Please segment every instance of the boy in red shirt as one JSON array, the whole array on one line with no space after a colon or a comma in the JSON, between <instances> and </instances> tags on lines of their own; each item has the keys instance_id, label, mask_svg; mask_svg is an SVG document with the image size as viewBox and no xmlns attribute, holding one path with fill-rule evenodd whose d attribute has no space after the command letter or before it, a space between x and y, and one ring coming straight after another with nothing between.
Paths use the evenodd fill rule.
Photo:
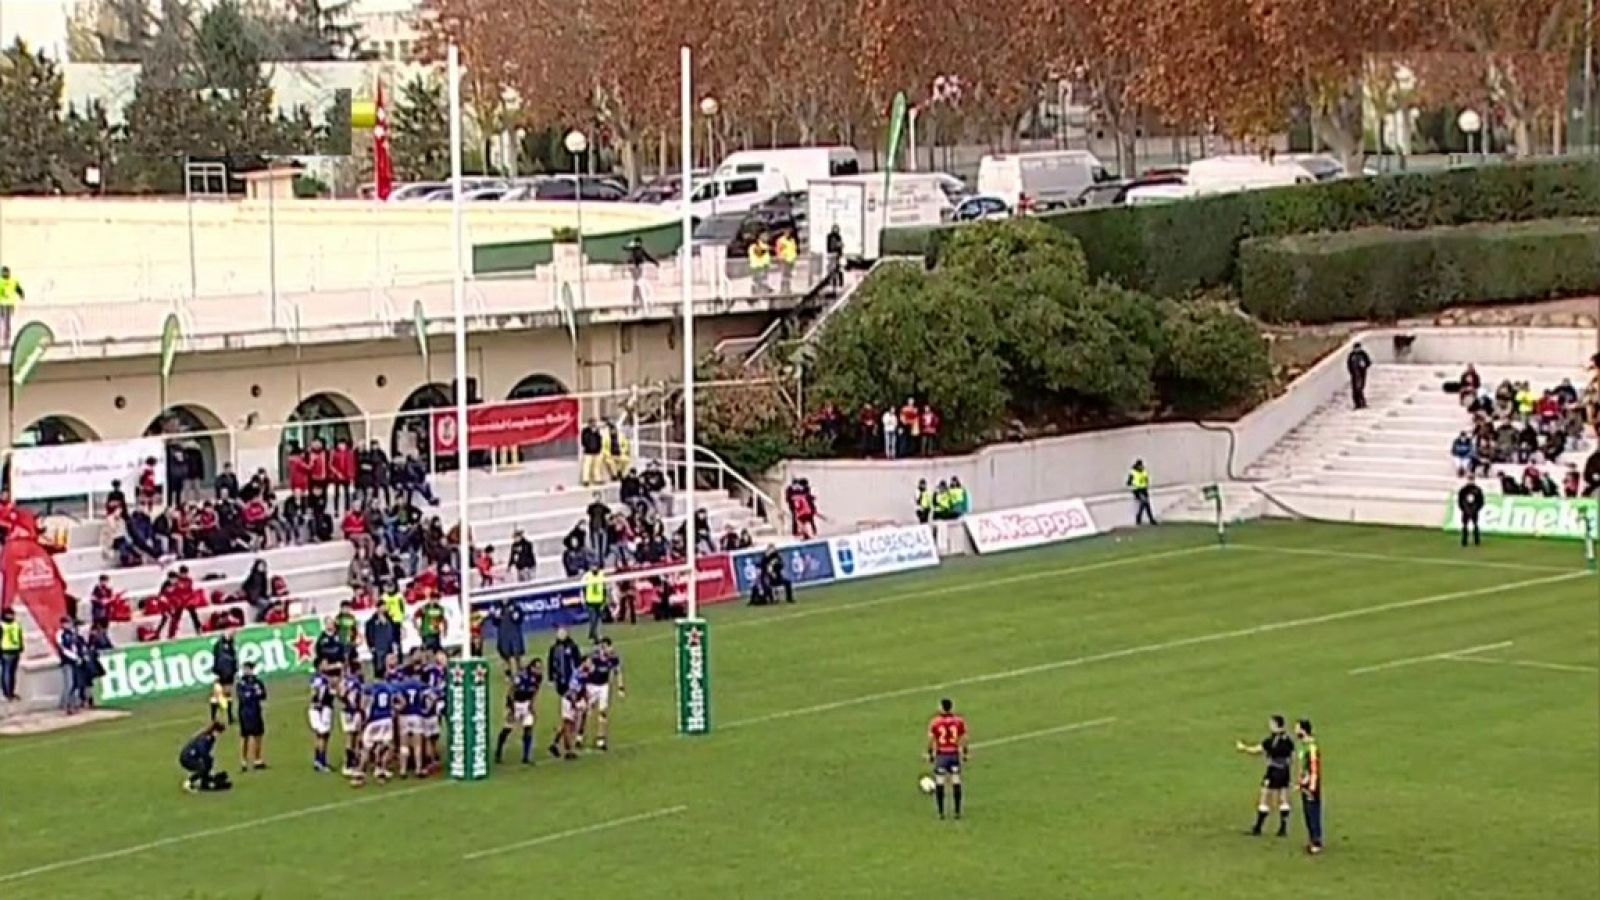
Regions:
<instances>
[{"instance_id":1,"label":"boy in red shirt","mask_svg":"<svg viewBox=\"0 0 1600 900\"><path fill-rule=\"evenodd\" d=\"M295 448L290 454L287 467L287 475L291 492L295 497L303 499L311 487L311 471L307 454L302 450Z\"/></svg>"},{"instance_id":2,"label":"boy in red shirt","mask_svg":"<svg viewBox=\"0 0 1600 900\"><path fill-rule=\"evenodd\" d=\"M969 757L967 727L963 718L953 713L953 703L949 698L940 700L940 710L930 722L928 733L928 760L934 767L936 804L939 817L945 819L945 791L947 782L951 785L954 804L954 818L961 819L962 800L961 768Z\"/></svg>"},{"instance_id":3,"label":"boy in red shirt","mask_svg":"<svg viewBox=\"0 0 1600 900\"><path fill-rule=\"evenodd\" d=\"M154 457L146 458L138 479L136 492L140 503L147 511L153 508L160 493L160 489L157 483L156 472L157 461Z\"/></svg>"},{"instance_id":4,"label":"boy in red shirt","mask_svg":"<svg viewBox=\"0 0 1600 900\"><path fill-rule=\"evenodd\" d=\"M327 510L328 488L331 477L331 469L329 455L320 439L313 439L308 456L310 501L313 511L319 515Z\"/></svg>"},{"instance_id":5,"label":"boy in red shirt","mask_svg":"<svg viewBox=\"0 0 1600 900\"><path fill-rule=\"evenodd\" d=\"M339 440L330 456L330 477L334 492L333 499L338 508L351 508L351 489L355 478L357 465L355 452L347 441Z\"/></svg>"}]
</instances>

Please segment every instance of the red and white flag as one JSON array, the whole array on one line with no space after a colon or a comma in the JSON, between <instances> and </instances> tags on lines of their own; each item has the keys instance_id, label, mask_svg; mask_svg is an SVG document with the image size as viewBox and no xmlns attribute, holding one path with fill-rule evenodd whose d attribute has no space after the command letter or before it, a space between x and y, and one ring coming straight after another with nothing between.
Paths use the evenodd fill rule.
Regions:
<instances>
[{"instance_id":1,"label":"red and white flag","mask_svg":"<svg viewBox=\"0 0 1600 900\"><path fill-rule=\"evenodd\" d=\"M377 84L376 103L376 121L373 129L375 173L375 197L381 201L387 201L393 189L394 183L394 174L389 139L389 122L381 78Z\"/></svg>"}]
</instances>

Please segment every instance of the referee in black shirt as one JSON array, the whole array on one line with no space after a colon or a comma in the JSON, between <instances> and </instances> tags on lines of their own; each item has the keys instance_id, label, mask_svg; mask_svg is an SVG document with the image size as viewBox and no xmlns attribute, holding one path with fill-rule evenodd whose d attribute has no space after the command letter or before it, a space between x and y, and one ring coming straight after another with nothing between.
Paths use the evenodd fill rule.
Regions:
<instances>
[{"instance_id":1,"label":"referee in black shirt","mask_svg":"<svg viewBox=\"0 0 1600 900\"><path fill-rule=\"evenodd\" d=\"M1457 503L1461 518L1461 546L1468 546L1469 530L1473 546L1481 546L1481 534L1478 520L1485 503L1485 497L1481 488L1476 484L1474 476L1469 473L1466 482L1458 491Z\"/></svg>"},{"instance_id":2,"label":"referee in black shirt","mask_svg":"<svg viewBox=\"0 0 1600 900\"><path fill-rule=\"evenodd\" d=\"M1275 802L1279 813L1278 837L1286 837L1291 813L1290 795L1291 769L1294 752L1294 741L1287 733L1285 717L1273 714L1269 723L1269 734L1258 744L1237 742L1236 747L1240 752L1264 756L1267 764L1259 795L1256 820L1250 834L1259 836Z\"/></svg>"}]
</instances>

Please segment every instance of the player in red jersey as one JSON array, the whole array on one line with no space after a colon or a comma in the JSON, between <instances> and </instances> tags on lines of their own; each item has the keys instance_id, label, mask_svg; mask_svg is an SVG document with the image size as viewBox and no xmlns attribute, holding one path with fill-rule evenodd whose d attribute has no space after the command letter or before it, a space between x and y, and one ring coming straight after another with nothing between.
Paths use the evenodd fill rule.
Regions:
<instances>
[{"instance_id":1,"label":"player in red jersey","mask_svg":"<svg viewBox=\"0 0 1600 900\"><path fill-rule=\"evenodd\" d=\"M962 809L961 767L969 756L967 729L964 719L954 713L952 700L945 698L940 701L940 711L929 724L928 759L934 766L936 805L940 819L945 818L945 794L947 784L951 787L954 807L954 817L959 820Z\"/></svg>"}]
</instances>

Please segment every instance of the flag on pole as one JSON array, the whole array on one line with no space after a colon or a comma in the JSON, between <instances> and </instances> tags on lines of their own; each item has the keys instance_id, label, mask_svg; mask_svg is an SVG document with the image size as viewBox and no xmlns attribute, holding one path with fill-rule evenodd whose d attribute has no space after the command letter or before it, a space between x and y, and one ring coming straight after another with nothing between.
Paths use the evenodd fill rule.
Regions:
<instances>
[{"instance_id":1,"label":"flag on pole","mask_svg":"<svg viewBox=\"0 0 1600 900\"><path fill-rule=\"evenodd\" d=\"M55 340L53 332L44 322L34 321L26 324L16 334L12 349L12 382L14 387L19 388L26 384L40 364Z\"/></svg>"},{"instance_id":2,"label":"flag on pole","mask_svg":"<svg viewBox=\"0 0 1600 900\"><path fill-rule=\"evenodd\" d=\"M887 195L891 177L898 164L900 154L904 140L908 115L908 99L903 91L896 94L891 107L885 173L885 194Z\"/></svg>"},{"instance_id":3,"label":"flag on pole","mask_svg":"<svg viewBox=\"0 0 1600 900\"><path fill-rule=\"evenodd\" d=\"M387 201L393 189L394 181L393 163L390 151L389 121L385 102L382 78L377 82L376 97L376 122L373 129L375 176L375 197L381 201Z\"/></svg>"},{"instance_id":4,"label":"flag on pole","mask_svg":"<svg viewBox=\"0 0 1600 900\"><path fill-rule=\"evenodd\" d=\"M427 321L422 300L418 299L413 302L413 326L420 355L426 368L429 360L429 346L427 332Z\"/></svg>"},{"instance_id":5,"label":"flag on pole","mask_svg":"<svg viewBox=\"0 0 1600 900\"><path fill-rule=\"evenodd\" d=\"M175 363L179 343L181 339L181 325L177 313L169 313L164 322L162 330L160 350L160 376L164 387L169 382Z\"/></svg>"},{"instance_id":6,"label":"flag on pole","mask_svg":"<svg viewBox=\"0 0 1600 900\"><path fill-rule=\"evenodd\" d=\"M576 345L577 335L574 294L570 283L564 282L561 287L560 312L563 322L569 333L569 337L574 346Z\"/></svg>"}]
</instances>

